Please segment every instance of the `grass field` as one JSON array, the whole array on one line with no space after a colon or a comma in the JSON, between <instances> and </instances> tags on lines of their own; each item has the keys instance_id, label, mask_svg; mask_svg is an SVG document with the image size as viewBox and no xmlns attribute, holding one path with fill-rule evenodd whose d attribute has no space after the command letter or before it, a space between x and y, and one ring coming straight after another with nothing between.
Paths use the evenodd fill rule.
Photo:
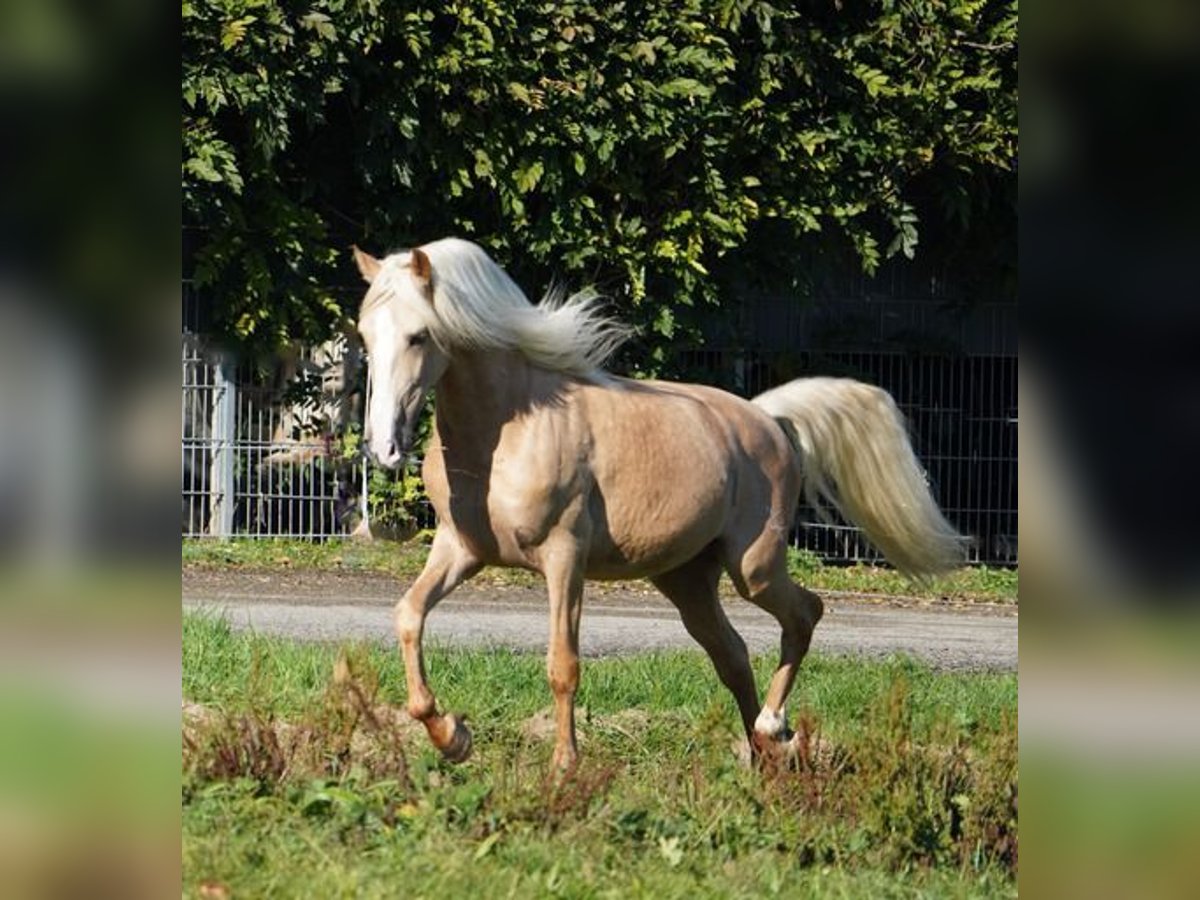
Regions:
<instances>
[{"instance_id":1,"label":"grass field","mask_svg":"<svg viewBox=\"0 0 1200 900\"><path fill-rule=\"evenodd\" d=\"M736 721L733 704L698 651L585 661L580 696L581 766L573 779L558 787L547 779L551 743L544 726L549 697L542 658L508 652L430 649L427 665L444 707L469 713L475 734L474 758L457 768L443 763L401 713L404 680L395 652L376 646L341 648L233 633L221 619L188 614L183 625L183 693L194 706L185 718L182 822L185 896L432 897L459 891L482 897L1012 896L1016 894L1017 686L1015 674L941 674L904 659L873 663L819 657L806 660L793 706L810 724L808 763L796 772L764 773L742 766L733 751ZM774 661L756 659L760 680Z\"/></svg>"},{"instance_id":2,"label":"grass field","mask_svg":"<svg viewBox=\"0 0 1200 900\"><path fill-rule=\"evenodd\" d=\"M419 539L405 543L336 541L321 543L295 540L247 539L225 541L184 539L181 556L184 565L224 568L305 568L357 572L380 572L411 580L421 571L429 548ZM847 566L824 565L812 553L790 550L789 563L794 579L817 592L844 592L853 594L942 598L965 602L1016 603L1018 590L1017 570L980 566L967 568L926 584L915 584L890 568L863 565ZM536 575L518 570L486 569L475 580L522 584L540 584ZM725 578L724 592L733 593Z\"/></svg>"}]
</instances>

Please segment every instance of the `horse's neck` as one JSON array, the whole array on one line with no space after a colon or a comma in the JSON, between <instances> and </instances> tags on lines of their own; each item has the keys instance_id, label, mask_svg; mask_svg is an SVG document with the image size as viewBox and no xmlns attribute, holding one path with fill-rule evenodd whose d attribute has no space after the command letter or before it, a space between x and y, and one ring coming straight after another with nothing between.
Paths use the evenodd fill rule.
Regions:
<instances>
[{"instance_id":1,"label":"horse's neck","mask_svg":"<svg viewBox=\"0 0 1200 900\"><path fill-rule=\"evenodd\" d=\"M436 415L437 429L445 449L466 452L474 448L480 452L494 448L500 427L528 410L557 396L565 383L565 376L533 366L519 353L508 351L479 351L457 354L436 387Z\"/></svg>"}]
</instances>

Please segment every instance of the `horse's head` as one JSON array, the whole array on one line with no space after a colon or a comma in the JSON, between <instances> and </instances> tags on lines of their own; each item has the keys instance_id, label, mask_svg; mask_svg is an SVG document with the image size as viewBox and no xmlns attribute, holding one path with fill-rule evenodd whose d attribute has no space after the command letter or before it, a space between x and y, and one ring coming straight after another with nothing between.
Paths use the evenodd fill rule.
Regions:
<instances>
[{"instance_id":1,"label":"horse's head","mask_svg":"<svg viewBox=\"0 0 1200 900\"><path fill-rule=\"evenodd\" d=\"M444 373L450 359L431 337L431 326L435 321L430 258L420 248L379 260L354 247L355 260L369 287L357 322L368 356L368 395L364 439L369 452L383 467L396 468L411 448L416 424L428 393Z\"/></svg>"}]
</instances>

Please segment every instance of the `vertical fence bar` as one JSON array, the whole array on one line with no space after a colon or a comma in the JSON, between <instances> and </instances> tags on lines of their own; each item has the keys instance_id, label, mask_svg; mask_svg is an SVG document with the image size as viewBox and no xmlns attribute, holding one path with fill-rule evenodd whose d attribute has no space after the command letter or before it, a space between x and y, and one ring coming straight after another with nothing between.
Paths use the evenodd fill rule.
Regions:
<instances>
[{"instance_id":1,"label":"vertical fence bar","mask_svg":"<svg viewBox=\"0 0 1200 900\"><path fill-rule=\"evenodd\" d=\"M368 484L369 480L368 465L368 459L364 448L363 452L360 459L361 469L361 493L360 497L361 515L361 527L365 533L369 531L369 507Z\"/></svg>"},{"instance_id":2,"label":"vertical fence bar","mask_svg":"<svg viewBox=\"0 0 1200 900\"><path fill-rule=\"evenodd\" d=\"M219 354L213 367L213 403L210 438L213 450L210 472L210 504L209 533L214 536L229 537L233 534L234 511L236 415L237 392L235 367L229 354Z\"/></svg>"},{"instance_id":3,"label":"vertical fence bar","mask_svg":"<svg viewBox=\"0 0 1200 900\"><path fill-rule=\"evenodd\" d=\"M263 403L255 403L254 408L254 431L252 435L256 449L250 451L254 466L254 535L262 538L265 528L263 521L266 516L266 503L264 499L265 489L263 485L263 451L258 446L258 442L263 439Z\"/></svg>"}]
</instances>

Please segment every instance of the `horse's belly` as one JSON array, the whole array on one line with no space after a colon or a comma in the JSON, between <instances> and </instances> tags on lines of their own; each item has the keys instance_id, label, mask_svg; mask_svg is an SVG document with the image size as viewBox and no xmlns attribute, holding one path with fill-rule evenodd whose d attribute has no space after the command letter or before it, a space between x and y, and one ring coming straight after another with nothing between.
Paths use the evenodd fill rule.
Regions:
<instances>
[{"instance_id":1,"label":"horse's belly","mask_svg":"<svg viewBox=\"0 0 1200 900\"><path fill-rule=\"evenodd\" d=\"M598 579L646 577L676 568L697 555L722 533L728 506L725 478L714 477L701 484L677 481L673 484L624 493L620 504L604 500L602 493L593 503L593 531L586 572L588 577Z\"/></svg>"},{"instance_id":2,"label":"horse's belly","mask_svg":"<svg viewBox=\"0 0 1200 900\"><path fill-rule=\"evenodd\" d=\"M646 541L607 546L594 544L585 569L586 578L594 580L614 580L651 577L676 568L698 555L717 535L713 535L707 539L681 541L681 540L654 542Z\"/></svg>"},{"instance_id":3,"label":"horse's belly","mask_svg":"<svg viewBox=\"0 0 1200 900\"><path fill-rule=\"evenodd\" d=\"M587 577L602 579L646 577L676 568L696 556L723 533L738 480L731 460L730 444L719 429L709 429L707 420L694 402L674 399L652 405L627 419L616 420L602 431L598 429L594 458L595 483L590 508L593 530Z\"/></svg>"}]
</instances>

